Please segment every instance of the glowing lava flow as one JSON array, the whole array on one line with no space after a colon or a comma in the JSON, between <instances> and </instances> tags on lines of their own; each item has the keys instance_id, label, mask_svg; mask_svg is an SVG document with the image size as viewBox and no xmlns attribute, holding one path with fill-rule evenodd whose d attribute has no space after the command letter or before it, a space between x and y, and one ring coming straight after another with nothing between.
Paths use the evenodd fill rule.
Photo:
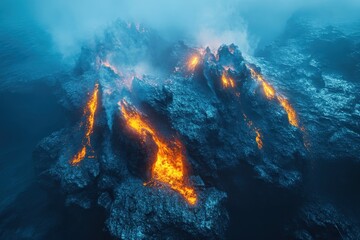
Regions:
<instances>
[{"instance_id":1,"label":"glowing lava flow","mask_svg":"<svg viewBox=\"0 0 360 240\"><path fill-rule=\"evenodd\" d=\"M265 79L258 73L253 69L249 67L251 75L254 78L260 82L263 88L265 95L268 99L273 99L275 96L275 91L273 87L265 81Z\"/></svg>"},{"instance_id":2,"label":"glowing lava flow","mask_svg":"<svg viewBox=\"0 0 360 240\"><path fill-rule=\"evenodd\" d=\"M262 149L263 145L263 144L262 140L261 135L258 129L255 129L256 134L256 138L255 138L258 148L258 149Z\"/></svg>"},{"instance_id":3,"label":"glowing lava flow","mask_svg":"<svg viewBox=\"0 0 360 240\"><path fill-rule=\"evenodd\" d=\"M180 141L176 140L172 142L166 142L152 126L135 110L130 108L124 100L120 103L122 115L128 127L141 137L140 138L144 143L150 135L157 147L156 156L151 171L151 179L165 184L182 195L186 199L189 204L194 205L197 200L195 189L189 186L186 174L184 163L186 159L183 153L183 147Z\"/></svg>"},{"instance_id":4,"label":"glowing lava flow","mask_svg":"<svg viewBox=\"0 0 360 240\"><path fill-rule=\"evenodd\" d=\"M187 65L189 71L194 71L196 67L200 61L200 60L199 56L195 55L193 56L188 60Z\"/></svg>"},{"instance_id":5,"label":"glowing lava flow","mask_svg":"<svg viewBox=\"0 0 360 240\"><path fill-rule=\"evenodd\" d=\"M224 72L222 75L221 79L222 85L225 88L234 88L235 86L235 82L232 78L228 77L226 73Z\"/></svg>"},{"instance_id":6,"label":"glowing lava flow","mask_svg":"<svg viewBox=\"0 0 360 240\"><path fill-rule=\"evenodd\" d=\"M95 113L97 108L98 94L98 84L95 84L95 87L93 92L87 104L83 114L86 118L85 124L81 122L81 126L84 124L85 128L85 135L82 142L82 146L78 153L74 155L74 156L70 162L72 165L76 165L80 163L84 158L86 155L87 147L91 147L90 141L90 137L93 131L94 122L95 118Z\"/></svg>"},{"instance_id":7,"label":"glowing lava flow","mask_svg":"<svg viewBox=\"0 0 360 240\"><path fill-rule=\"evenodd\" d=\"M287 99L286 99L281 96L277 96L277 98L283 108L286 112L288 116L288 120L290 124L296 127L299 127L299 124L297 114L293 108L290 104Z\"/></svg>"},{"instance_id":8,"label":"glowing lava flow","mask_svg":"<svg viewBox=\"0 0 360 240\"><path fill-rule=\"evenodd\" d=\"M260 129L257 128L253 126L253 122L247 118L247 116L243 113L244 118L246 123L247 123L248 127L254 130L256 134L255 140L257 144L258 149L261 150L263 147L262 135L260 133Z\"/></svg>"},{"instance_id":9,"label":"glowing lava flow","mask_svg":"<svg viewBox=\"0 0 360 240\"><path fill-rule=\"evenodd\" d=\"M263 88L265 95L268 99L273 99L276 95L276 98L279 102L283 109L286 111L288 118L289 123L293 126L298 128L299 127L299 123L296 111L295 110L288 101L287 99L280 95L276 93L275 89L268 83L266 81L261 74L257 73L254 69L249 66L246 66L250 69L251 76L260 82Z\"/></svg>"}]
</instances>

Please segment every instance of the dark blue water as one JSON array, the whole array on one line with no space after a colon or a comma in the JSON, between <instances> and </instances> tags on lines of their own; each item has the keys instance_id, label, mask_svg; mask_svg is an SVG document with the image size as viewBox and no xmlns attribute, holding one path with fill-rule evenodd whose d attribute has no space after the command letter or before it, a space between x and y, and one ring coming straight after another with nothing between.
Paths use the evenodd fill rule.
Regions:
<instances>
[{"instance_id":1,"label":"dark blue water","mask_svg":"<svg viewBox=\"0 0 360 240\"><path fill-rule=\"evenodd\" d=\"M19 4L19 1L1 1L0 6L0 220L0 239L42 239L46 238L55 239L65 239L63 232L72 232L57 230L66 227L66 220L70 214L64 210L62 199L55 199L50 197L37 185L33 165L32 153L37 143L52 132L60 129L66 125L68 121L65 110L58 103L54 94L55 90L47 76L62 69L59 56L53 48L50 37L32 19L29 13L27 4Z\"/></svg>"},{"instance_id":2,"label":"dark blue water","mask_svg":"<svg viewBox=\"0 0 360 240\"><path fill-rule=\"evenodd\" d=\"M58 56L51 48L51 39L39 26L35 24L28 12L20 8L27 8L26 4L21 7L16 2L2 1L0 5L0 110L1 114L0 125L0 210L8 204L33 181L33 172L31 155L34 147L39 140L66 123L60 108L57 104L55 98L45 84L39 84L37 79L43 78L57 69L61 69Z\"/></svg>"},{"instance_id":3,"label":"dark blue water","mask_svg":"<svg viewBox=\"0 0 360 240\"><path fill-rule=\"evenodd\" d=\"M103 231L105 216L96 208L88 211L75 207L64 207L64 199L60 196L50 195L38 186L33 164L32 153L39 141L53 132L69 125L69 113L58 103L54 82L50 76L65 69L60 56L54 48L50 37L43 28L34 22L29 10L30 6L24 0L21 5L18 1L1 1L0 6L0 220L0 239L8 240L13 239L105 239L110 237Z\"/></svg>"}]
</instances>

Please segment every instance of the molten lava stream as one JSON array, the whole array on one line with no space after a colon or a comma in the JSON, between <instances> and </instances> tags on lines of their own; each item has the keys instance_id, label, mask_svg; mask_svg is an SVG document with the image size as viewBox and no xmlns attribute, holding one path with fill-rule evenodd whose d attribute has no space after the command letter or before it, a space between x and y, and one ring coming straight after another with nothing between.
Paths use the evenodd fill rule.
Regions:
<instances>
[{"instance_id":1,"label":"molten lava stream","mask_svg":"<svg viewBox=\"0 0 360 240\"><path fill-rule=\"evenodd\" d=\"M287 99L276 93L275 89L268 83L266 81L261 74L257 73L254 69L247 65L247 66L250 70L251 76L260 82L263 88L265 95L268 99L273 99L276 95L276 98L280 104L287 114L288 118L288 122L293 126L299 128L299 123L297 114L295 110L288 101ZM302 126L301 130L303 131L304 128Z\"/></svg>"},{"instance_id":2,"label":"molten lava stream","mask_svg":"<svg viewBox=\"0 0 360 240\"><path fill-rule=\"evenodd\" d=\"M255 138L258 148L258 149L262 149L263 146L262 137L258 129L255 129L256 134L256 138Z\"/></svg>"},{"instance_id":3,"label":"molten lava stream","mask_svg":"<svg viewBox=\"0 0 360 240\"><path fill-rule=\"evenodd\" d=\"M276 93L274 88L268 83L265 80L262 76L262 75L258 73L252 68L248 66L248 67L250 70L251 76L261 83L264 92L267 99L269 99L269 100L274 98Z\"/></svg>"},{"instance_id":4,"label":"molten lava stream","mask_svg":"<svg viewBox=\"0 0 360 240\"><path fill-rule=\"evenodd\" d=\"M286 112L288 116L288 120L291 125L295 127L299 127L299 124L297 114L293 107L290 104L287 99L286 99L281 96L277 96L277 98L283 108Z\"/></svg>"},{"instance_id":5,"label":"molten lava stream","mask_svg":"<svg viewBox=\"0 0 360 240\"><path fill-rule=\"evenodd\" d=\"M164 139L136 110L129 107L125 100L120 103L122 115L128 127L140 137L141 141L145 142L147 140L147 136L151 136L151 138L155 143L157 147L157 151L151 170L151 180L160 182L165 184L182 195L186 199L189 204L194 205L197 200L197 195L194 188L189 185L185 167L184 164L186 159L183 153L183 146L179 140L169 142Z\"/></svg>"},{"instance_id":6,"label":"molten lava stream","mask_svg":"<svg viewBox=\"0 0 360 240\"><path fill-rule=\"evenodd\" d=\"M247 118L246 114L243 113L244 119L250 129L251 128L256 134L255 141L256 141L258 149L261 150L263 147L262 134L261 136L260 130L259 128L255 128L253 125L253 122Z\"/></svg>"},{"instance_id":7,"label":"molten lava stream","mask_svg":"<svg viewBox=\"0 0 360 240\"><path fill-rule=\"evenodd\" d=\"M84 123L83 121L80 125L85 127L85 135L82 141L82 146L80 150L74 156L71 160L70 162L72 165L76 165L80 163L85 157L87 152L87 147L91 147L90 140L91 135L93 131L94 122L95 118L95 113L97 108L98 96L98 84L95 84L95 86L92 94L90 98L85 107L83 115L86 118Z\"/></svg>"},{"instance_id":8,"label":"molten lava stream","mask_svg":"<svg viewBox=\"0 0 360 240\"><path fill-rule=\"evenodd\" d=\"M235 86L235 81L231 78L228 76L226 72L225 72L222 74L221 81L223 88L234 88Z\"/></svg>"}]
</instances>

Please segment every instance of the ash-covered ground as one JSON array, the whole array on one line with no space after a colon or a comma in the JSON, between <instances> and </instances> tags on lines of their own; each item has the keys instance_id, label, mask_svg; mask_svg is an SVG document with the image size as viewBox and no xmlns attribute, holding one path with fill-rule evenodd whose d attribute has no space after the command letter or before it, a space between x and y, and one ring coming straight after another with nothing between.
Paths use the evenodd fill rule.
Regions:
<instances>
[{"instance_id":1,"label":"ash-covered ground","mask_svg":"<svg viewBox=\"0 0 360 240\"><path fill-rule=\"evenodd\" d=\"M22 132L19 128L7 129L19 114L28 122L26 117L34 112L40 113L25 129L32 129L40 118L44 126L37 130L38 135L29 141L35 144L25 152L32 152L32 162L25 165L35 171L26 175L32 182L9 196L5 190L0 215L0 239L360 239L360 195L358 190L360 178L360 94L360 24L352 26L317 24L302 16L295 16L288 21L285 32L273 43L257 50L253 56L244 55L236 44L223 45L216 49L165 40L155 31L142 25L119 21L110 26L101 34L83 46L79 57L73 66L62 66L61 71L43 74L29 93L21 91L23 83L9 93L10 84L5 83L1 94L0 111L6 114L0 119L2 132ZM26 107L27 111L7 108L9 100L22 99L18 104ZM7 154L15 143L9 145L1 154L8 160ZM14 162L2 161L6 170ZM2 185L11 180L3 176ZM0 141L9 142L4 134ZM48 61L40 60L56 65L56 61Z\"/></svg>"}]
</instances>

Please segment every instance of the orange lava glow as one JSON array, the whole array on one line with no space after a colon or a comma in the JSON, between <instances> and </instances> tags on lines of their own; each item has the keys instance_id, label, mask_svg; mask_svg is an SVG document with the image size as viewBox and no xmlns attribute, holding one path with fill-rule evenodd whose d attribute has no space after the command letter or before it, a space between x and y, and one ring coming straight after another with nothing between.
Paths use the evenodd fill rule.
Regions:
<instances>
[{"instance_id":1,"label":"orange lava glow","mask_svg":"<svg viewBox=\"0 0 360 240\"><path fill-rule=\"evenodd\" d=\"M255 130L256 134L256 138L255 138L258 148L258 149L262 149L263 146L262 137L258 129Z\"/></svg>"},{"instance_id":2,"label":"orange lava glow","mask_svg":"<svg viewBox=\"0 0 360 240\"><path fill-rule=\"evenodd\" d=\"M232 78L228 77L226 73L224 72L222 75L221 80L222 86L225 88L234 88L235 86L235 82Z\"/></svg>"},{"instance_id":3,"label":"orange lava glow","mask_svg":"<svg viewBox=\"0 0 360 240\"><path fill-rule=\"evenodd\" d=\"M188 60L187 65L189 71L193 71L195 70L197 65L199 64L200 60L199 56L195 55L193 56Z\"/></svg>"},{"instance_id":4,"label":"orange lava glow","mask_svg":"<svg viewBox=\"0 0 360 240\"><path fill-rule=\"evenodd\" d=\"M140 136L142 142L146 142L149 136L153 140L157 147L156 155L151 170L151 180L160 182L165 184L182 195L186 199L189 204L194 205L198 199L194 188L189 185L186 172L186 169L184 165L186 159L183 153L183 146L180 141L176 139L173 141L167 141L162 137L159 134L142 115L135 110L128 106L125 100L120 103L122 115L128 127L138 135ZM144 187L148 184L144 183Z\"/></svg>"},{"instance_id":5,"label":"orange lava glow","mask_svg":"<svg viewBox=\"0 0 360 240\"><path fill-rule=\"evenodd\" d=\"M288 117L289 124L290 124L295 127L299 128L299 123L297 114L295 110L291 105L287 99L276 93L274 89L270 84L266 82L262 75L258 73L252 68L248 66L247 66L250 70L252 77L258 80L262 84L263 88L265 94L268 99L273 99L276 95L276 98L279 102L282 107L286 112ZM304 128L302 127L302 132Z\"/></svg>"},{"instance_id":6,"label":"orange lava glow","mask_svg":"<svg viewBox=\"0 0 360 240\"><path fill-rule=\"evenodd\" d=\"M88 144L86 145L90 145L90 135L92 134L93 130L94 123L95 117L95 113L97 108L98 94L98 84L96 84L92 95L90 99L87 104L87 106L84 112L84 115L87 115L86 128L85 138L87 139L86 143Z\"/></svg>"},{"instance_id":7,"label":"orange lava glow","mask_svg":"<svg viewBox=\"0 0 360 240\"><path fill-rule=\"evenodd\" d=\"M251 75L254 78L261 83L263 90L267 99L272 99L274 98L276 93L274 88L268 83L265 80L261 74L257 73L254 69L249 67Z\"/></svg>"},{"instance_id":8,"label":"orange lava glow","mask_svg":"<svg viewBox=\"0 0 360 240\"><path fill-rule=\"evenodd\" d=\"M286 112L288 116L288 120L291 125L297 127L299 127L299 124L297 114L293 107L291 105L288 101L288 100L280 96L277 96L277 98L283 108Z\"/></svg>"},{"instance_id":9,"label":"orange lava glow","mask_svg":"<svg viewBox=\"0 0 360 240\"><path fill-rule=\"evenodd\" d=\"M83 160L86 155L86 146L83 146L78 153L74 155L73 160L72 158L71 163L72 165L76 165L78 164Z\"/></svg>"},{"instance_id":10,"label":"orange lava glow","mask_svg":"<svg viewBox=\"0 0 360 240\"><path fill-rule=\"evenodd\" d=\"M250 128L255 131L256 135L255 140L257 144L259 150L261 150L263 147L262 134L261 136L260 130L259 128L255 128L253 125L253 122L247 118L249 117L245 116L247 115L243 113L244 119L248 126Z\"/></svg>"},{"instance_id":11,"label":"orange lava glow","mask_svg":"<svg viewBox=\"0 0 360 240\"><path fill-rule=\"evenodd\" d=\"M70 162L72 165L76 165L80 163L85 157L86 155L87 147L91 147L90 140L91 135L93 131L94 122L95 118L95 113L97 108L98 96L98 84L95 84L95 87L93 92L84 110L84 111L83 115L87 118L86 119L85 123L81 123L82 126L85 126L85 135L82 142L82 147L74 156Z\"/></svg>"}]
</instances>

